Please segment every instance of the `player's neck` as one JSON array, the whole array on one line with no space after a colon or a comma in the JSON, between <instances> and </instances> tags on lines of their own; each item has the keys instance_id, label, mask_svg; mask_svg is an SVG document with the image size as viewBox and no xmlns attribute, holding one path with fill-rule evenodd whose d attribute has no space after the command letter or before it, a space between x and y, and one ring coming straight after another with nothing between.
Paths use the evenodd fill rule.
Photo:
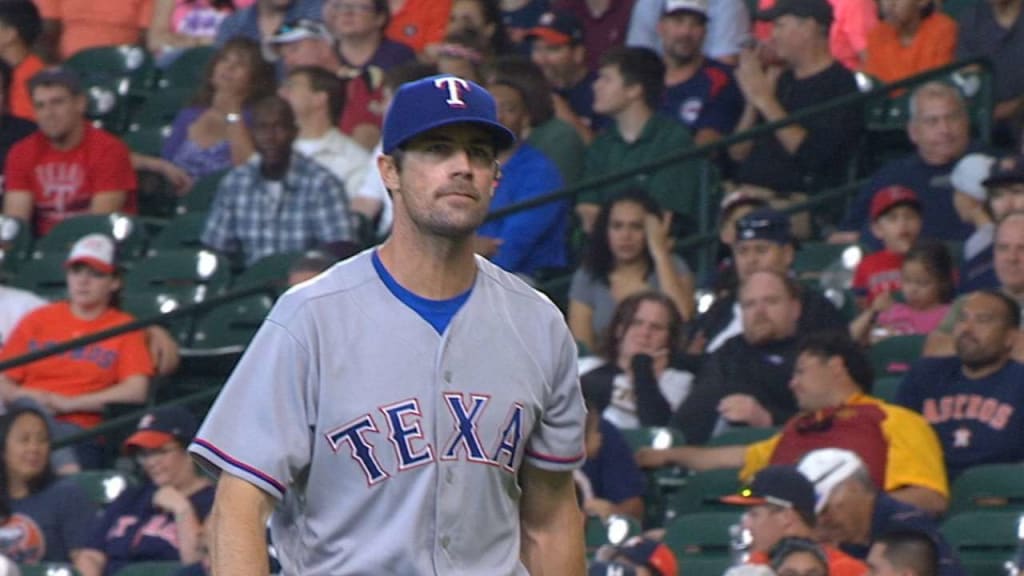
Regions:
<instances>
[{"instance_id":1,"label":"player's neck","mask_svg":"<svg viewBox=\"0 0 1024 576\"><path fill-rule=\"evenodd\" d=\"M382 263L398 284L417 295L428 299L439 300L449 299L463 293L472 286L476 275L476 264L471 237L455 240L433 236L429 237L414 235L404 229L394 228L392 236L377 250Z\"/></svg>"}]
</instances>

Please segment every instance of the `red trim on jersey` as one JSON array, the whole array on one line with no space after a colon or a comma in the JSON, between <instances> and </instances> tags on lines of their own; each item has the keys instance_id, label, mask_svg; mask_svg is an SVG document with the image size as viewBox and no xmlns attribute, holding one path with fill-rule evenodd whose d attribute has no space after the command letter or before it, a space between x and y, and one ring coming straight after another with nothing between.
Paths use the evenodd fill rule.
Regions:
<instances>
[{"instance_id":1,"label":"red trim on jersey","mask_svg":"<svg viewBox=\"0 0 1024 576\"><path fill-rule=\"evenodd\" d=\"M584 459L586 454L582 452L574 456L567 458L543 454L526 449L525 452L527 456L541 460L559 464L573 463Z\"/></svg>"},{"instance_id":2,"label":"red trim on jersey","mask_svg":"<svg viewBox=\"0 0 1024 576\"><path fill-rule=\"evenodd\" d=\"M218 448L208 441L202 439L196 438L193 442L211 451L225 462L230 465L246 472L263 480L275 488L283 495L288 491L285 486L270 476L263 472L232 457Z\"/></svg>"}]
</instances>

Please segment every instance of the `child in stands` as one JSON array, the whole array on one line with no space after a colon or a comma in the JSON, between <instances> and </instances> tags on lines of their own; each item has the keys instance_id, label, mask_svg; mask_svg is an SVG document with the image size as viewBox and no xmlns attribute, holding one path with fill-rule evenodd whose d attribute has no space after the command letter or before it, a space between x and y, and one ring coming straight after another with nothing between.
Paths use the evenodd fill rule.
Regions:
<instances>
[{"instance_id":1,"label":"child in stands","mask_svg":"<svg viewBox=\"0 0 1024 576\"><path fill-rule=\"evenodd\" d=\"M877 296L900 289L901 268L904 256L917 240L922 229L921 204L914 191L903 186L893 185L879 189L872 199L870 209L872 233L883 243L883 250L866 256L862 259L855 272L852 285L861 309L869 308Z\"/></svg>"}]
</instances>

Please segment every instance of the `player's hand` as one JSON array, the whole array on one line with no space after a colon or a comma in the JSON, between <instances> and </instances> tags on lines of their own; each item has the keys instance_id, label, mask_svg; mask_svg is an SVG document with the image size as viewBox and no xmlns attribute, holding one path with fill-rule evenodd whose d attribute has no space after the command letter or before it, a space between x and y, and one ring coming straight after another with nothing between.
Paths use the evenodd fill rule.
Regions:
<instances>
[{"instance_id":1,"label":"player's hand","mask_svg":"<svg viewBox=\"0 0 1024 576\"><path fill-rule=\"evenodd\" d=\"M643 468L658 468L668 466L671 462L668 450L648 448L643 448L636 452L635 457L637 464Z\"/></svg>"},{"instance_id":2,"label":"player's hand","mask_svg":"<svg viewBox=\"0 0 1024 576\"><path fill-rule=\"evenodd\" d=\"M725 397L719 402L718 409L720 416L729 422L736 423L744 423L753 427L768 427L772 425L772 419L770 414L753 396L744 394L733 394Z\"/></svg>"},{"instance_id":3,"label":"player's hand","mask_svg":"<svg viewBox=\"0 0 1024 576\"><path fill-rule=\"evenodd\" d=\"M186 507L190 507L191 505L187 498L178 490L170 486L163 486L156 491L153 497L152 502L153 506L164 511L177 515L185 510Z\"/></svg>"},{"instance_id":4,"label":"player's hand","mask_svg":"<svg viewBox=\"0 0 1024 576\"><path fill-rule=\"evenodd\" d=\"M669 233L671 227L672 217L672 213L666 213L660 216L649 214L645 215L644 228L645 226L645 234L648 247L652 254L666 254L670 252L672 247L672 240Z\"/></svg>"}]
</instances>

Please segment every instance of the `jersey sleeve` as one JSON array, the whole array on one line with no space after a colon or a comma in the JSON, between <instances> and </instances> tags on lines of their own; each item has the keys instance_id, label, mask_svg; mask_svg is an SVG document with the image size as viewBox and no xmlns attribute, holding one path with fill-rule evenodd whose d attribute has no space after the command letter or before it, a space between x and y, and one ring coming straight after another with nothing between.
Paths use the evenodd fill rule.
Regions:
<instances>
[{"instance_id":1,"label":"jersey sleeve","mask_svg":"<svg viewBox=\"0 0 1024 576\"><path fill-rule=\"evenodd\" d=\"M286 328L272 319L267 319L259 330L222 390L189 449L205 469L215 475L223 471L249 482L276 498L281 499L294 478L310 464L314 418L307 389L312 377L311 370L312 360L308 349Z\"/></svg>"},{"instance_id":2,"label":"jersey sleeve","mask_svg":"<svg viewBox=\"0 0 1024 576\"><path fill-rule=\"evenodd\" d=\"M750 481L757 472L770 464L771 457L777 446L781 438L781 434L777 434L767 439L750 445L746 448L744 464L740 471L739 476L742 481Z\"/></svg>"},{"instance_id":3,"label":"jersey sleeve","mask_svg":"<svg viewBox=\"0 0 1024 576\"><path fill-rule=\"evenodd\" d=\"M902 407L891 405L882 405L886 413L886 418L882 425L884 433L889 443L886 468L885 490L890 492L896 489L907 486L917 486L932 489L947 497L949 492L943 454L937 437L933 429L921 416Z\"/></svg>"},{"instance_id":4,"label":"jersey sleeve","mask_svg":"<svg viewBox=\"0 0 1024 576\"><path fill-rule=\"evenodd\" d=\"M527 462L538 468L553 471L567 471L578 468L585 460L584 441L584 428L586 413L577 371L576 348L567 328L561 328L561 341L555 363L555 373L541 417L529 439L525 452Z\"/></svg>"}]
</instances>

